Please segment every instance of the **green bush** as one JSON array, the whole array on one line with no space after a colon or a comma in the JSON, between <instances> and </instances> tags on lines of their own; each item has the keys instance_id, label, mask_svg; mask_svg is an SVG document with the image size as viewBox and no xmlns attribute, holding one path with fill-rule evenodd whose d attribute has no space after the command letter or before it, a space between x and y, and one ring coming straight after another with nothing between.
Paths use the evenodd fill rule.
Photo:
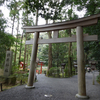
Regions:
<instances>
[{"instance_id":1,"label":"green bush","mask_svg":"<svg viewBox=\"0 0 100 100\"><path fill-rule=\"evenodd\" d=\"M55 68L56 67L53 67L49 69L48 74L50 76L52 76L55 71L54 72Z\"/></svg>"},{"instance_id":2,"label":"green bush","mask_svg":"<svg viewBox=\"0 0 100 100\"><path fill-rule=\"evenodd\" d=\"M66 78L68 75L68 69L67 67L64 69L65 75Z\"/></svg>"},{"instance_id":3,"label":"green bush","mask_svg":"<svg viewBox=\"0 0 100 100\"><path fill-rule=\"evenodd\" d=\"M99 74L96 78L96 81L100 82L100 76Z\"/></svg>"},{"instance_id":4,"label":"green bush","mask_svg":"<svg viewBox=\"0 0 100 100\"><path fill-rule=\"evenodd\" d=\"M20 70L19 69L18 66L12 66L12 71L11 69L12 74L16 74L14 73Z\"/></svg>"},{"instance_id":5,"label":"green bush","mask_svg":"<svg viewBox=\"0 0 100 100\"><path fill-rule=\"evenodd\" d=\"M55 77L59 77L60 71L60 69L56 67L53 67L49 69L48 75L51 76Z\"/></svg>"},{"instance_id":6,"label":"green bush","mask_svg":"<svg viewBox=\"0 0 100 100\"><path fill-rule=\"evenodd\" d=\"M77 74L75 72L75 68L72 68L72 75L73 75Z\"/></svg>"}]
</instances>

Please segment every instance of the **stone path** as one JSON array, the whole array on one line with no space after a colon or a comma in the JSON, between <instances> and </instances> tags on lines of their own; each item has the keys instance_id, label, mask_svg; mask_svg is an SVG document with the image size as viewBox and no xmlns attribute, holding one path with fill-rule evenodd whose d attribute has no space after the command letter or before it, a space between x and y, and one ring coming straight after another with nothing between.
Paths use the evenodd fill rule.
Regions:
<instances>
[{"instance_id":1,"label":"stone path","mask_svg":"<svg viewBox=\"0 0 100 100\"><path fill-rule=\"evenodd\" d=\"M74 76L70 78L49 78L47 77L43 74L39 74L38 76L37 74L38 82L34 83L35 89L27 89L26 90L25 85L18 86L8 90L1 92L0 93L0 100L84 100L82 99L75 98L75 96L78 92L78 86L77 75ZM95 85L92 85L92 73L86 73L86 85L87 95L90 97L89 100L100 100L100 84L99 84L95 82ZM95 72L95 76L98 75L98 72ZM46 97L43 95L47 95L46 96L48 95L52 97ZM87 100L89 99L84 99Z\"/></svg>"}]
</instances>

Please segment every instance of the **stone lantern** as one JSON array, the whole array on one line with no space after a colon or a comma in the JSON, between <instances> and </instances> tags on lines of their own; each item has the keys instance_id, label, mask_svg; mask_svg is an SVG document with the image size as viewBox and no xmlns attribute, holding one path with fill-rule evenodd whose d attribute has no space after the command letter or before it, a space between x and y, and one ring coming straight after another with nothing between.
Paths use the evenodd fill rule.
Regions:
<instances>
[{"instance_id":1,"label":"stone lantern","mask_svg":"<svg viewBox=\"0 0 100 100\"><path fill-rule=\"evenodd\" d=\"M65 65L67 64L63 63L61 65L62 75L64 78L64 73Z\"/></svg>"}]
</instances>

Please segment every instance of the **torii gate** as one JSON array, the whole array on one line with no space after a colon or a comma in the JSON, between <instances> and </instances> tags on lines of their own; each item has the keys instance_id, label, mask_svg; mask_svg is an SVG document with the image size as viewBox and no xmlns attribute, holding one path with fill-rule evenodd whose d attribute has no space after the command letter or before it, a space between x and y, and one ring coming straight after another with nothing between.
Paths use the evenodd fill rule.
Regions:
<instances>
[{"instance_id":1,"label":"torii gate","mask_svg":"<svg viewBox=\"0 0 100 100\"><path fill-rule=\"evenodd\" d=\"M41 61L37 64L40 65L41 65L40 70L40 74L42 74L42 66L44 65L42 61Z\"/></svg>"},{"instance_id":2,"label":"torii gate","mask_svg":"<svg viewBox=\"0 0 100 100\"><path fill-rule=\"evenodd\" d=\"M84 55L84 50L83 41L93 41L97 40L97 36L95 35L90 35L92 36L84 35L83 37L83 28L81 27L90 26L96 24L97 24L99 17L100 19L100 14L96 14L98 15L95 15L87 17L81 18L76 20L68 21L57 23L45 25L33 26L24 26L23 29L25 29L26 34L27 33L34 33L35 31L34 40L26 41L26 44L33 44L32 51L30 67L29 75L28 80L28 85L27 83L26 88L34 88L33 82L34 76L35 65L37 52L38 44L41 43L54 43L71 42L77 42L77 57L78 73L78 94L76 94L76 97L81 98L88 98L88 96L86 94L86 87L85 76L85 72ZM57 38L57 36L58 32L56 31L67 29L73 29L71 28L76 28L76 36L69 37L65 38ZM54 34L55 34L53 39L39 39L39 33L42 32L47 32L50 31L55 31Z\"/></svg>"}]
</instances>

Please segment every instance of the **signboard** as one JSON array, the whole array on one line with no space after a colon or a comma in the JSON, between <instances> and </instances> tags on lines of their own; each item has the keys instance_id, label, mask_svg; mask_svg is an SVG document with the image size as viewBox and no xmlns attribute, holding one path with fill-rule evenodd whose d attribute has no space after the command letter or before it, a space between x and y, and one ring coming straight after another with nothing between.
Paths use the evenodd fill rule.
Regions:
<instances>
[{"instance_id":1,"label":"signboard","mask_svg":"<svg viewBox=\"0 0 100 100\"><path fill-rule=\"evenodd\" d=\"M11 73L11 69L12 61L13 52L11 51L6 51L6 56L4 68L4 76L8 77Z\"/></svg>"}]
</instances>

